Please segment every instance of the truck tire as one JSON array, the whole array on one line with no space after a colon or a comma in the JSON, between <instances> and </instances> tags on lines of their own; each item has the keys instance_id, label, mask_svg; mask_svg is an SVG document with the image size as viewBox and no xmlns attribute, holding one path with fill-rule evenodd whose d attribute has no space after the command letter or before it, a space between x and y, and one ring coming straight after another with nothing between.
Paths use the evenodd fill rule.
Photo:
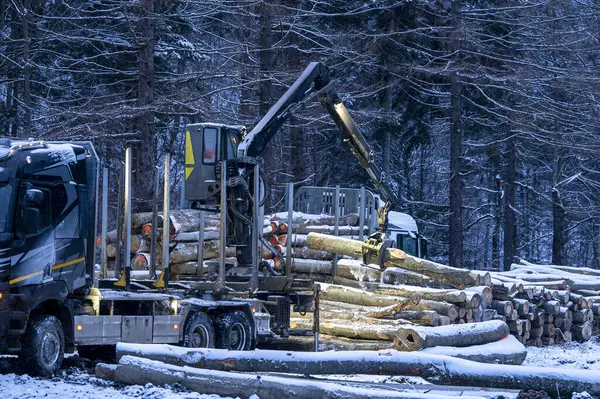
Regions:
<instances>
[{"instance_id":1,"label":"truck tire","mask_svg":"<svg viewBox=\"0 0 600 399\"><path fill-rule=\"evenodd\" d=\"M184 347L203 348L215 348L215 330L212 321L208 315L203 312L195 312L188 318L185 329L183 343Z\"/></svg>"},{"instance_id":2,"label":"truck tire","mask_svg":"<svg viewBox=\"0 0 600 399\"><path fill-rule=\"evenodd\" d=\"M216 335L216 342L217 348L232 350L251 350L253 338L250 321L244 312L238 310L221 314L217 317L215 325L217 330Z\"/></svg>"},{"instance_id":3,"label":"truck tire","mask_svg":"<svg viewBox=\"0 0 600 399\"><path fill-rule=\"evenodd\" d=\"M77 346L77 352L81 358L85 358L92 361L101 360L101 361L114 362L116 359L116 345L87 345L85 346Z\"/></svg>"},{"instance_id":4,"label":"truck tire","mask_svg":"<svg viewBox=\"0 0 600 399\"><path fill-rule=\"evenodd\" d=\"M31 320L27 330L22 340L22 345L19 357L22 365L27 374L47 377L53 375L59 370L63 360L65 344L63 327L60 321L55 316L47 315L37 317Z\"/></svg>"}]
</instances>

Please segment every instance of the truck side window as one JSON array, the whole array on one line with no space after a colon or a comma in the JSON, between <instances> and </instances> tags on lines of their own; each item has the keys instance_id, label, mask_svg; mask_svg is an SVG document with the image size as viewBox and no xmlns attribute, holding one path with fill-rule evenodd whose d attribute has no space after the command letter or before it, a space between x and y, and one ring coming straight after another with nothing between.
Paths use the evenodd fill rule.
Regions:
<instances>
[{"instance_id":1,"label":"truck side window","mask_svg":"<svg viewBox=\"0 0 600 399\"><path fill-rule=\"evenodd\" d=\"M52 186L52 215L53 221L56 226L55 238L79 238L79 205L75 202L78 196L74 185L60 183Z\"/></svg>"},{"instance_id":2,"label":"truck side window","mask_svg":"<svg viewBox=\"0 0 600 399\"><path fill-rule=\"evenodd\" d=\"M211 128L207 127L203 129L203 164L213 164L217 161L218 141L218 130L215 128Z\"/></svg>"}]
</instances>

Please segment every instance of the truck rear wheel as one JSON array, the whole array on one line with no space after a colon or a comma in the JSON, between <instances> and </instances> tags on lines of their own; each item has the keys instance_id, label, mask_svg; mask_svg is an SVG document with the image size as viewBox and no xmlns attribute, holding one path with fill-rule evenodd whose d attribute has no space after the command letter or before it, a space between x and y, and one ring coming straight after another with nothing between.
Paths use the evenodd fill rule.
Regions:
<instances>
[{"instance_id":1,"label":"truck rear wheel","mask_svg":"<svg viewBox=\"0 0 600 399\"><path fill-rule=\"evenodd\" d=\"M209 316L203 312L197 312L192 315L186 323L183 345L187 347L200 348L215 348L215 332L213 323Z\"/></svg>"},{"instance_id":2,"label":"truck rear wheel","mask_svg":"<svg viewBox=\"0 0 600 399\"><path fill-rule=\"evenodd\" d=\"M244 312L238 310L222 314L218 316L216 321L217 333L217 347L222 349L235 350L250 350L252 346L252 337L250 321Z\"/></svg>"},{"instance_id":3,"label":"truck rear wheel","mask_svg":"<svg viewBox=\"0 0 600 399\"><path fill-rule=\"evenodd\" d=\"M64 331L61 322L54 316L47 315L35 318L31 321L22 341L22 346L20 354L20 360L25 371L29 374L43 376L51 376L59 370L63 360L65 343L64 342Z\"/></svg>"}]
</instances>

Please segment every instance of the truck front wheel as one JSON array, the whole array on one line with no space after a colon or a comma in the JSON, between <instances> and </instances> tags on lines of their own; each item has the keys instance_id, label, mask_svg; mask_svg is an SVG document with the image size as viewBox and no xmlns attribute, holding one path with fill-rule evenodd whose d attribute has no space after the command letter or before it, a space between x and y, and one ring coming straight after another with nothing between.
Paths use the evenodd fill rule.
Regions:
<instances>
[{"instance_id":1,"label":"truck front wheel","mask_svg":"<svg viewBox=\"0 0 600 399\"><path fill-rule=\"evenodd\" d=\"M64 331L61 322L54 316L48 315L34 318L31 322L22 340L22 345L20 355L20 360L25 371L29 374L43 376L51 376L59 370L63 360L65 343L64 342Z\"/></svg>"}]
</instances>

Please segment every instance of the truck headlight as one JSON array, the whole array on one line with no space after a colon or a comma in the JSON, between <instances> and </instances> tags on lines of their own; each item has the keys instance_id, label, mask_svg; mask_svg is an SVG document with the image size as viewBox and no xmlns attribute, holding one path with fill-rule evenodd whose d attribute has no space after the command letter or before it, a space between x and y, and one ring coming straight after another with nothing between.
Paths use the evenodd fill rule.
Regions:
<instances>
[{"instance_id":1,"label":"truck headlight","mask_svg":"<svg viewBox=\"0 0 600 399\"><path fill-rule=\"evenodd\" d=\"M170 306L175 316L176 315L178 314L179 303L179 300L175 299L172 299L170 303Z\"/></svg>"}]
</instances>

